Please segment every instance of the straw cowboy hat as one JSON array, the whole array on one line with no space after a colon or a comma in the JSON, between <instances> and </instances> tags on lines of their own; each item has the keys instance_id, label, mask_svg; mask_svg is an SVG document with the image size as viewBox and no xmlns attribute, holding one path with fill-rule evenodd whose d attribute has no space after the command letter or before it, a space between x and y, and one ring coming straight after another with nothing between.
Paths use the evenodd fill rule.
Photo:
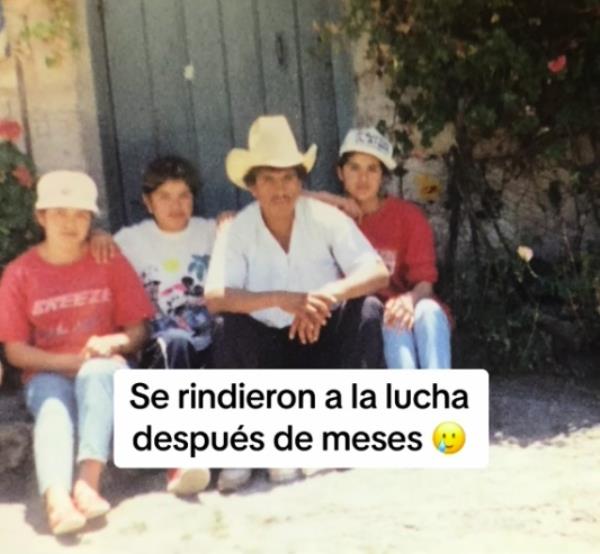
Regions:
<instances>
[{"instance_id":1,"label":"straw cowboy hat","mask_svg":"<svg viewBox=\"0 0 600 554\"><path fill-rule=\"evenodd\" d=\"M247 189L244 178L252 168L261 166L279 168L287 168L302 165L308 173L313 167L316 159L317 147L314 143L305 153L299 151L294 137L288 122L284 116L261 116L255 120L249 130L248 143L248 149L235 148L230 151L225 162L227 174L230 180L240 188Z\"/></svg>"}]
</instances>

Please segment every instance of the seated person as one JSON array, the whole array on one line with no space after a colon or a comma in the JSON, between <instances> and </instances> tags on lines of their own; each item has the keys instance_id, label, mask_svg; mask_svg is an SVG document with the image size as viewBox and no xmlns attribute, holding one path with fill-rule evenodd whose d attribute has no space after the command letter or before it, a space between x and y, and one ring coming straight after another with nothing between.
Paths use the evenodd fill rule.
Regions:
<instances>
[{"instance_id":1,"label":"seated person","mask_svg":"<svg viewBox=\"0 0 600 554\"><path fill-rule=\"evenodd\" d=\"M206 367L211 363L212 319L204 303L204 284L216 233L216 221L193 216L194 200L199 188L196 172L187 160L174 156L158 157L148 165L143 177L142 199L151 217L138 224L122 228L113 239L138 273L156 309L156 314L152 322L152 339L144 354L143 367L181 369Z\"/></svg>"},{"instance_id":2,"label":"seated person","mask_svg":"<svg viewBox=\"0 0 600 554\"><path fill-rule=\"evenodd\" d=\"M350 130L341 146L337 172L349 200L327 193L308 193L314 197L329 202L354 215L359 219L359 227L384 259L391 273L390 285L377 293L385 304L383 336L386 362L389 368L421 369L442 369L451 367L450 328L450 310L435 297L433 287L437 279L436 259L432 228L422 212L415 204L396 198L385 197L382 190L383 182L396 167L392 144L374 128Z\"/></svg>"},{"instance_id":3,"label":"seated person","mask_svg":"<svg viewBox=\"0 0 600 554\"><path fill-rule=\"evenodd\" d=\"M143 177L142 198L145 206L152 217L140 223L120 229L113 240L137 271L156 310L152 323L152 339L145 345L140 366L152 369L192 369L208 367L211 363L212 319L204 303L204 284L216 231L216 221L193 216L194 201L200 186L196 172L188 160L175 156L163 156L155 159L148 164ZM179 495L190 495L202 491L211 480L208 468L170 469L167 473L167 490ZM96 237L99 250L113 243L109 235L100 232Z\"/></svg>"},{"instance_id":4,"label":"seated person","mask_svg":"<svg viewBox=\"0 0 600 554\"><path fill-rule=\"evenodd\" d=\"M250 192L256 201L241 211L217 239L207 278L205 296L209 311L224 314L215 334L215 366L221 368L384 368L381 328L382 304L374 297L366 296L387 285L389 274L382 260L349 217L331 206L302 196L302 180L315 164L316 151L314 144L305 154L299 151L287 120L282 116L258 117L251 127L249 134L249 150L233 149L226 159L227 174L234 184ZM289 470L270 470L273 480L286 480L295 476Z\"/></svg>"},{"instance_id":5,"label":"seated person","mask_svg":"<svg viewBox=\"0 0 600 554\"><path fill-rule=\"evenodd\" d=\"M0 342L4 343L7 361L23 371L26 404L34 419L34 457L39 490L44 499L50 529L56 535L78 531L89 520L105 515L111 506L99 493L101 473L108 458L113 428L113 372L128 365L124 357L136 353L147 338L147 320L153 316L153 309L134 270L123 256L117 254L106 264L97 264L90 254L88 237L93 216L98 213L96 185L90 177L80 172L56 171L45 174L40 180L37 188L36 217L44 232L44 240L7 265L0 283ZM72 479L75 437L78 469L74 484Z\"/></svg>"}]
</instances>

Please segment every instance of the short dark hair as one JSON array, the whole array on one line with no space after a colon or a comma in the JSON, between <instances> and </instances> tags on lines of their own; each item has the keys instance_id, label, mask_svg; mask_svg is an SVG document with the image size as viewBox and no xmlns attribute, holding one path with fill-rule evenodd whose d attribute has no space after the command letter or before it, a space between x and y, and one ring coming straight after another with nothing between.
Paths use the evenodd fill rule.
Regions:
<instances>
[{"instance_id":1,"label":"short dark hair","mask_svg":"<svg viewBox=\"0 0 600 554\"><path fill-rule=\"evenodd\" d=\"M194 197L199 191L201 187L197 172L191 163L184 158L173 155L167 155L158 157L151 161L147 166L144 172L142 190L144 194L151 194L164 183L169 180L183 180Z\"/></svg>"},{"instance_id":2,"label":"short dark hair","mask_svg":"<svg viewBox=\"0 0 600 554\"><path fill-rule=\"evenodd\" d=\"M289 169L287 168L280 168L269 166L255 166L250 169L246 174L243 179L246 185L246 186L250 187L254 185L256 181L256 177L261 170L270 170ZM295 170L297 176L300 181L304 181L308 174L308 172L302 163L291 168Z\"/></svg>"},{"instance_id":3,"label":"short dark hair","mask_svg":"<svg viewBox=\"0 0 600 554\"><path fill-rule=\"evenodd\" d=\"M353 151L349 152L346 152L339 157L337 164L340 169L347 163L354 154L360 153L362 152ZM391 171L378 159L380 165L382 170L383 178L385 179L391 176Z\"/></svg>"}]
</instances>

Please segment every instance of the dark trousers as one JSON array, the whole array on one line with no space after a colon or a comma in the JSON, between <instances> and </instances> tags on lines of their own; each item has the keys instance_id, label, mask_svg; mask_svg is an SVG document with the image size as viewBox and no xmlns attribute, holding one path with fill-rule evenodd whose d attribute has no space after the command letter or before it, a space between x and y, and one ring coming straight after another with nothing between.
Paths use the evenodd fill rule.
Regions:
<instances>
[{"instance_id":1,"label":"dark trousers","mask_svg":"<svg viewBox=\"0 0 600 554\"><path fill-rule=\"evenodd\" d=\"M212 367L212 347L197 351L190 334L183 330L177 329L169 329L160 332L150 340L143 351L140 366L147 369L194 369Z\"/></svg>"},{"instance_id":2,"label":"dark trousers","mask_svg":"<svg viewBox=\"0 0 600 554\"><path fill-rule=\"evenodd\" d=\"M321 330L319 339L315 344L303 345L296 339L288 340L289 328L279 329L267 326L248 315L232 314L224 314L218 319L215 331L213 346L214 362L216 368L333 368L385 368L381 326L383 307L380 301L374 297L361 297L346 302L332 312L332 316Z\"/></svg>"}]
</instances>

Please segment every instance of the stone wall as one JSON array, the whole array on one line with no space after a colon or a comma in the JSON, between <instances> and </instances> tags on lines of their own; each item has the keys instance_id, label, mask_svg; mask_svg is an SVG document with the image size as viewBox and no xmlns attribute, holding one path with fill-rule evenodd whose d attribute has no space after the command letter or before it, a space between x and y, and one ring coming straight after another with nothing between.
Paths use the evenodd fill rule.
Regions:
<instances>
[{"instance_id":1,"label":"stone wall","mask_svg":"<svg viewBox=\"0 0 600 554\"><path fill-rule=\"evenodd\" d=\"M505 239L516 248L520 243L532 247L536 255L551 259L564 253L566 249L586 248L586 244L600 244L600 229L588 196L577 188L572 175L560 168L540 168L537 172L513 176L507 173L501 163L487 163L487 180L497 194L502 206L498 228ZM441 157L454 145L453 128L448 125L429 148L417 146L413 156L403 161L404 175L401 180L395 179L389 186L390 192L420 204L428 215L435 231L438 255L443 259L448 238L448 223L449 213L446 207L449 171ZM386 95L387 83L376 75L365 55L367 43L363 40L353 45L354 72L357 89L356 124L360 126L375 125L380 119L392 126L401 124L394 120L393 105ZM511 146L501 138L478 145L475 155L485 157L491 154L502 155ZM589 142L584 140L573 158L581 163L589 163L600 156ZM458 254L464 260L471 254L469 228L465 225L460 231ZM500 246L500 240L495 228L488 221L481 224L493 246ZM551 187L560 199L559 205L553 205ZM419 144L418 134L413 131L410 136Z\"/></svg>"},{"instance_id":2,"label":"stone wall","mask_svg":"<svg viewBox=\"0 0 600 554\"><path fill-rule=\"evenodd\" d=\"M49 66L46 60L54 51L54 47L36 39L26 42L19 39L24 19L31 25L38 21L48 20L49 15L47 6L43 0L3 0L9 40L12 46L11 56L0 62L0 119L8 118L19 121L27 133L27 140L22 140L21 147L30 151L40 172L61 168L84 170L94 177L101 190L101 207L106 205L100 143L90 50L86 22L86 1L75 0L77 33L80 38L80 47L75 52L65 47L62 60L56 65Z\"/></svg>"},{"instance_id":3,"label":"stone wall","mask_svg":"<svg viewBox=\"0 0 600 554\"><path fill-rule=\"evenodd\" d=\"M32 462L31 423L23 402L23 396L21 391L11 392L0 391L0 476L5 473L31 466Z\"/></svg>"}]
</instances>

